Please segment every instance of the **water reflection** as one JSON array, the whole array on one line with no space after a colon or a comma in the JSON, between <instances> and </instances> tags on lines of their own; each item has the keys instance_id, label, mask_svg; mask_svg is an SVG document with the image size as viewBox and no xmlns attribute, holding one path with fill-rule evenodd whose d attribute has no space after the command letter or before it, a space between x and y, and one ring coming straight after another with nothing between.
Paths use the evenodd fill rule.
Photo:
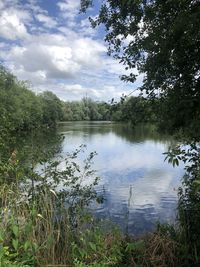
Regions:
<instances>
[{"instance_id":1,"label":"water reflection","mask_svg":"<svg viewBox=\"0 0 200 267\"><path fill-rule=\"evenodd\" d=\"M53 156L61 151L62 147L62 143L63 139L61 135L57 133L55 129L32 129L29 134L25 133L17 133L13 136L10 137L9 142L4 142L3 146L0 147L0 159L7 161L10 157L11 153L15 150L16 151L19 162L22 166L27 165L34 161L36 163L43 161L47 161L53 157Z\"/></svg>"},{"instance_id":2,"label":"water reflection","mask_svg":"<svg viewBox=\"0 0 200 267\"><path fill-rule=\"evenodd\" d=\"M156 221L169 222L174 221L177 202L177 189L180 184L180 179L183 174L183 166L179 166L178 168L174 168L164 161L164 156L162 153L166 151L173 140L166 136L159 135L152 126L141 126L134 129L126 125L104 122L101 123L81 122L61 124L59 131L65 135L65 139L62 145L63 148L62 153L64 154L82 144L86 144L89 151L98 151L98 156L95 161L95 167L102 178L97 190L105 196L105 202L101 205L93 205L91 208L96 215L102 218L109 218L120 225L123 230L136 234L140 234L154 229Z\"/></svg>"}]
</instances>

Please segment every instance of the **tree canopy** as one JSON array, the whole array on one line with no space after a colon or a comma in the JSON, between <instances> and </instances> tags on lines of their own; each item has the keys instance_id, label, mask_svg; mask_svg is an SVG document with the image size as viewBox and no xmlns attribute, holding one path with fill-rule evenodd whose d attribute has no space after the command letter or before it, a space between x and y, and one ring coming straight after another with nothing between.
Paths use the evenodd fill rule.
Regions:
<instances>
[{"instance_id":1,"label":"tree canopy","mask_svg":"<svg viewBox=\"0 0 200 267\"><path fill-rule=\"evenodd\" d=\"M36 95L33 91L29 90L29 86L26 82L20 81L13 75L3 67L1 65L0 70L0 103L3 103L0 107L0 137L5 129L11 131L15 131L28 130L45 125L51 126L55 126L56 122L61 119L62 115L61 102L57 97L57 96L50 92L44 92L40 95Z\"/></svg>"},{"instance_id":2,"label":"tree canopy","mask_svg":"<svg viewBox=\"0 0 200 267\"><path fill-rule=\"evenodd\" d=\"M135 69L136 67L140 73L144 73L144 77L143 84L140 89L145 91L149 96L162 98L165 100L162 107L163 121L167 120L169 129L178 129L183 128L187 129L196 128L196 133L200 133L196 126L200 123L200 27L200 2L197 0L170 0L166 1L160 0L106 0L100 5L99 14L95 19L90 19L93 27L101 24L105 25L106 32L105 36L105 40L108 44L108 52L116 58L130 70L130 73L121 77L125 81L134 82L136 78ZM81 9L84 13L95 1L89 0L81 0Z\"/></svg>"}]
</instances>

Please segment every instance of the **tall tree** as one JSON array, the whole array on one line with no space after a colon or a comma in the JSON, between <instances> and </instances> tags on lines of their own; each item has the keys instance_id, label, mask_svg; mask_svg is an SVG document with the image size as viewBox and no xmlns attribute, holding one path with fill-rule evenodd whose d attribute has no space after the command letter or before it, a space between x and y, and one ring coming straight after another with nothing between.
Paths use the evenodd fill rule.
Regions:
<instances>
[{"instance_id":1,"label":"tall tree","mask_svg":"<svg viewBox=\"0 0 200 267\"><path fill-rule=\"evenodd\" d=\"M200 122L200 21L200 4L199 0L169 0L165 1L161 0L104 0L100 6L99 14L95 19L91 19L93 27L104 23L106 31L105 40L108 44L109 53L119 60L130 70L137 68L140 73L144 73L144 80L141 89L146 91L149 96L156 96L166 99L162 107L163 113L163 121L168 121L168 125L170 129L175 129L186 128L192 130L196 136L200 136L200 131L198 126ZM124 81L134 82L136 78L135 72L133 71L128 74L121 77ZM88 7L95 1L89 0L81 0L81 9L84 13Z\"/></svg>"}]
</instances>

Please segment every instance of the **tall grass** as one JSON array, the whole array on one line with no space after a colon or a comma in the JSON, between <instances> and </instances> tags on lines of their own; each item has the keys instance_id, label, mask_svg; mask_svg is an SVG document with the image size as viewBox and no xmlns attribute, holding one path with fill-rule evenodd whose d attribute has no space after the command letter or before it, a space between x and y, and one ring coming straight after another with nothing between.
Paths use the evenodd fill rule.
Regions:
<instances>
[{"instance_id":1,"label":"tall grass","mask_svg":"<svg viewBox=\"0 0 200 267\"><path fill-rule=\"evenodd\" d=\"M4 255L1 254L1 267L12 266L69 266L82 267L89 266L93 267L116 266L155 266L160 267L169 266L174 267L178 266L177 262L178 243L170 237L168 232L161 231L139 239L135 239L130 237L124 237L115 229L107 231L88 214L84 211L77 210L76 225L74 225L70 219L71 214L69 209L66 205L64 199L58 197L55 191L43 188L33 201L28 201L22 197L20 189L16 187L16 184L1 186L1 213L0 228L1 244L4 248Z\"/></svg>"},{"instance_id":2,"label":"tall grass","mask_svg":"<svg viewBox=\"0 0 200 267\"><path fill-rule=\"evenodd\" d=\"M84 161L81 167L76 160L78 155L82 150L82 148L69 155L65 160L65 169L60 169L60 161L47 162L41 175L32 168L23 168L16 158L12 158L0 170L0 267L60 266L89 267L123 266L160 267L174 267L199 266L199 255L195 248L196 243L190 238L196 238L191 220L189 224L182 219L181 223L177 229L169 225L160 225L155 233L144 236L137 239L128 235L124 236L115 228L105 226L105 222L97 222L86 210L87 206L92 200L100 200L94 189L99 179L91 168L95 153L91 153ZM195 228L198 224L198 218L194 217ZM192 244L187 241L192 240Z\"/></svg>"},{"instance_id":3,"label":"tall grass","mask_svg":"<svg viewBox=\"0 0 200 267\"><path fill-rule=\"evenodd\" d=\"M92 160L95 153L91 153L85 160L82 169L75 161L76 157L82 150L82 148L69 155L65 161L65 170L59 168L60 161L48 162L41 175L32 168L23 168L17 159L11 158L1 171L0 204L0 241L1 245L0 258L0 266L8 266L12 261L12 264L27 264L31 266L57 265L60 264L68 265L72 264L72 244L76 240L83 223L81 221L84 208L89 204L89 202L97 197L94 187L97 183L98 177L95 177L95 173L91 168ZM91 179L90 183L84 184L86 178ZM61 185L63 187L58 189Z\"/></svg>"},{"instance_id":4,"label":"tall grass","mask_svg":"<svg viewBox=\"0 0 200 267\"><path fill-rule=\"evenodd\" d=\"M58 217L58 200L54 194L51 191L45 190L38 195L37 199L33 202L27 202L21 199L22 197L14 184L11 186L2 188L1 193L4 198L1 204L2 218L0 222L1 235L3 238L3 247L9 247L10 254L8 258L13 261L16 260L24 264L29 264L33 266L37 265L42 266L50 264L56 265L57 264L68 264L69 262L72 238L72 232L70 227L68 211L64 206L59 204L60 213Z\"/></svg>"}]
</instances>

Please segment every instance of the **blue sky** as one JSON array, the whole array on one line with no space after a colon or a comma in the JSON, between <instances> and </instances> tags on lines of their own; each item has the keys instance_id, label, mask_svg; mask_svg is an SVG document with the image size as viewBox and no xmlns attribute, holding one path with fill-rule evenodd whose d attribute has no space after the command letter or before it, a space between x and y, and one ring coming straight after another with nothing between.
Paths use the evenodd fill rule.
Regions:
<instances>
[{"instance_id":1,"label":"blue sky","mask_svg":"<svg viewBox=\"0 0 200 267\"><path fill-rule=\"evenodd\" d=\"M90 9L88 14L79 14L79 0L0 0L0 61L20 79L29 81L32 89L38 93L46 90L50 90L63 100L79 100L86 95L96 100L103 100L108 101L112 98L118 99L123 93L128 94L140 85L142 80L141 75L138 79L135 84L126 84L119 80L119 76L125 73L124 67L111 57L107 56L107 50L106 45L103 40L104 34L103 26L97 29L92 29L88 20L88 15L95 16L97 12L96 8Z\"/></svg>"}]
</instances>

